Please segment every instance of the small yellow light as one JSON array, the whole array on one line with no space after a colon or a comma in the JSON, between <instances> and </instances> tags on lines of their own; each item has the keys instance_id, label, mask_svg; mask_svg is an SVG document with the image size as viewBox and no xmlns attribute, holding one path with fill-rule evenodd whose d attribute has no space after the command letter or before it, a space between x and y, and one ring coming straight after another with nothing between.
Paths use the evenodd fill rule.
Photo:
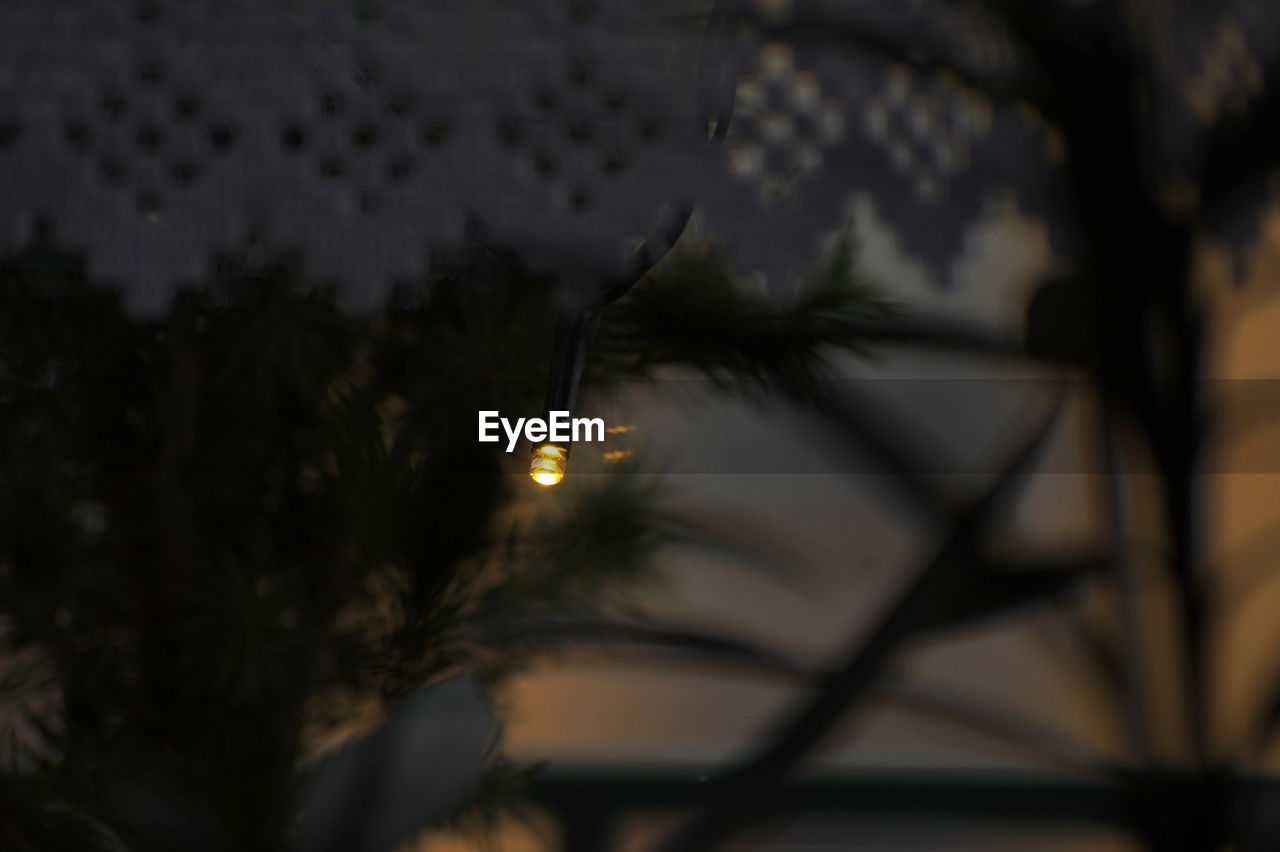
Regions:
<instances>
[{"instance_id":1,"label":"small yellow light","mask_svg":"<svg viewBox=\"0 0 1280 852\"><path fill-rule=\"evenodd\" d=\"M567 463L567 450L563 447L552 444L544 444L535 449L530 468L530 475L533 480L541 485L548 486L556 485L563 479Z\"/></svg>"}]
</instances>

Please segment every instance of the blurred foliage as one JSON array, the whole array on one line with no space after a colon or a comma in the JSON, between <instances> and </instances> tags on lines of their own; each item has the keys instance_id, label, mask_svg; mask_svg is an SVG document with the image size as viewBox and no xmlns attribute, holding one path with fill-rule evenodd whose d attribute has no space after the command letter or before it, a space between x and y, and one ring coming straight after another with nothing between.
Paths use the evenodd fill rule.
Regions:
<instances>
[{"instance_id":1,"label":"blurred foliage","mask_svg":"<svg viewBox=\"0 0 1280 852\"><path fill-rule=\"evenodd\" d=\"M863 320L889 320L896 315L891 305L854 272L855 244L847 234L802 280L795 296L782 304L762 288L751 288L735 275L725 248L710 240L699 239L661 264L646 285L635 289L603 316L596 363L606 375L647 375L655 365L680 365L727 387L743 379L753 379L761 389L793 401L807 401L822 394L820 380L827 375L828 357L837 350L867 355L869 339Z\"/></svg>"},{"instance_id":2,"label":"blurred foliage","mask_svg":"<svg viewBox=\"0 0 1280 852\"><path fill-rule=\"evenodd\" d=\"M588 613L651 573L659 549L687 532L661 508L661 483L626 473L541 493L531 511L514 511L532 488L517 457L474 439L476 410L535 411L541 406L556 308L550 289L502 253L479 249L435 262L436 276L399 294L398 306L371 320L349 318L294 257L253 252L219 258L211 281L179 294L163 322L132 322L111 290L88 286L82 260L43 235L0 269L0 613L8 648L0 662L0 734L10 734L0 778L0 847L7 849L278 849L291 831L301 763L309 753L379 725L387 702L463 669L491 686L527 661L527 646L484 628L523 610ZM826 347L857 348L841 316L885 309L853 275L844 249L793 304L772 305L735 282L721 251L696 239L608 314L590 379L644 376L661 364L684 364L712 375L757 377L793 396L816 383ZM491 815L523 770L499 758L475 813ZM39 660L42 678L21 680L14 659Z\"/></svg>"}]
</instances>

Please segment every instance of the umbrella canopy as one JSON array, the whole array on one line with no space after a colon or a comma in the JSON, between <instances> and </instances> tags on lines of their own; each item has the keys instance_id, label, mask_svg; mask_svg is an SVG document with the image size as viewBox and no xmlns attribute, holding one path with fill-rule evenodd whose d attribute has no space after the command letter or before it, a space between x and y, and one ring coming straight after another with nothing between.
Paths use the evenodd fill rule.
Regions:
<instances>
[{"instance_id":1,"label":"umbrella canopy","mask_svg":"<svg viewBox=\"0 0 1280 852\"><path fill-rule=\"evenodd\" d=\"M707 147L693 76L700 33L662 3L532 0L267 0L253 3L199 0L123 2L16 0L0 7L0 248L12 250L30 239L35 222L49 223L57 241L86 251L91 279L122 289L131 312L147 317L164 313L175 288L203 280L214 255L253 241L300 252L316 276L335 283L346 305L359 313L383 306L396 285L424 275L433 254L474 240L512 250L534 270L563 281L570 298L590 302L594 290L636 278L679 233L691 202L680 173L696 172Z\"/></svg>"},{"instance_id":2,"label":"umbrella canopy","mask_svg":"<svg viewBox=\"0 0 1280 852\"><path fill-rule=\"evenodd\" d=\"M733 50L721 54L723 96L733 104L720 164L727 178L705 188L700 200L711 230L729 234L740 261L765 273L772 289L785 288L836 238L850 229L859 206L867 203L895 236L903 252L932 269L939 284L949 283L951 266L963 252L967 234L990 205L1014 190L1024 212L1036 218L1061 216L1055 162L1061 158L1048 124L1025 104L1014 110L991 95L1023 71L1013 40L980 7L946 3L831 2L827 0L759 1L736 6L740 35Z\"/></svg>"},{"instance_id":3,"label":"umbrella canopy","mask_svg":"<svg viewBox=\"0 0 1280 852\"><path fill-rule=\"evenodd\" d=\"M626 0L128 0L9 0L0 14L0 250L29 241L36 221L48 221L58 241L87 252L91 278L121 288L137 315L162 314L173 289L202 279L213 256L252 241L301 252L317 276L334 281L349 308L374 311L400 285L426 273L433 253L476 241L509 249L535 270L561 281L571 303L605 302L663 255L696 205L743 268L761 270L779 293L869 204L907 254L925 262L945 283L971 228L993 201L1014 197L1025 216L1047 220L1056 247L1070 246L1071 230L1057 170L1065 154L1051 126L1029 103L1037 64L981 5L934 1L757 0L630 2ZM1194 171L1204 129L1249 101L1258 88L1262 7L1189 6L1176 17L1154 3L1149 10L1152 180ZM1228 211L1209 211L1208 224L1244 249L1268 193L1256 193ZM1092 7L1050 2L1044 13L1076 27Z\"/></svg>"},{"instance_id":4,"label":"umbrella canopy","mask_svg":"<svg viewBox=\"0 0 1280 852\"><path fill-rule=\"evenodd\" d=\"M718 90L723 147L716 168L699 188L698 202L711 230L731 244L741 265L764 271L772 289L786 291L804 268L866 210L890 231L904 255L923 264L937 284L947 285L976 225L1010 199L1022 215L1045 225L1053 249L1068 254L1077 249L1079 216L1068 189L1069 147L1055 124L1062 97L1080 81L1056 78L1049 58L1008 27L998 4L957 0L736 0L722 5L727 48L708 58ZM1265 179L1209 199L1205 162L1229 163L1241 159L1214 148L1219 139L1267 112L1262 93L1265 70L1276 56L1274 4L1134 2L1131 7L1050 0L1035 7L1046 32L1070 33L1105 47L1098 61L1124 56L1136 64L1122 71L1143 87L1146 108L1134 123L1144 177L1153 193L1173 207L1207 201L1196 211L1205 230L1225 240L1238 259L1256 239L1260 212L1273 198Z\"/></svg>"}]
</instances>

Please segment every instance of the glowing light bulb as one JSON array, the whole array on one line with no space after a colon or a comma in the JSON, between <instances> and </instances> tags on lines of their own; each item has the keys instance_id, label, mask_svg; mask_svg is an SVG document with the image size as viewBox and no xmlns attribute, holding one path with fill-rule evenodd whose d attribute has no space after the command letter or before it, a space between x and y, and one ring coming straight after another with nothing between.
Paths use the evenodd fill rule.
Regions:
<instances>
[{"instance_id":1,"label":"glowing light bulb","mask_svg":"<svg viewBox=\"0 0 1280 852\"><path fill-rule=\"evenodd\" d=\"M567 463L567 449L553 444L544 444L537 447L534 452L530 468L530 475L533 480L541 485L548 486L556 485L563 479Z\"/></svg>"}]
</instances>

